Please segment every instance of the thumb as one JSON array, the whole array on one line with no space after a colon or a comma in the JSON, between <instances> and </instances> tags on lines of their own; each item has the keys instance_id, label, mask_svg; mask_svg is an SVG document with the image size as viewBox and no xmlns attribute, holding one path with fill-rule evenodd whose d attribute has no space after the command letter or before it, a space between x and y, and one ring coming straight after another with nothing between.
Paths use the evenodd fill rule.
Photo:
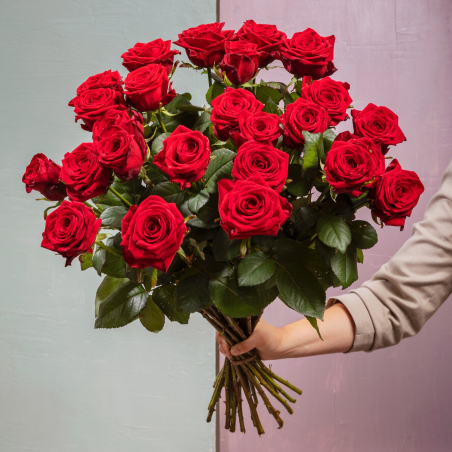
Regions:
<instances>
[{"instance_id":1,"label":"thumb","mask_svg":"<svg viewBox=\"0 0 452 452\"><path fill-rule=\"evenodd\" d=\"M250 337L243 341L237 344L231 348L231 353L233 356L237 356L245 353L257 347L257 346L259 342L259 335L258 331L255 331Z\"/></svg>"}]
</instances>

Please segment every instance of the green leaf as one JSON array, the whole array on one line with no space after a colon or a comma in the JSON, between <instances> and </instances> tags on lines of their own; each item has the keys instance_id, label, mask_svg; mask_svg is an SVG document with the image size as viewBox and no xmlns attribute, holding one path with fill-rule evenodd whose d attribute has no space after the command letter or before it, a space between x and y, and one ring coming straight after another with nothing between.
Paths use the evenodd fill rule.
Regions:
<instances>
[{"instance_id":1,"label":"green leaf","mask_svg":"<svg viewBox=\"0 0 452 452\"><path fill-rule=\"evenodd\" d=\"M224 93L225 88L221 85L220 84L215 82L209 88L206 94L206 98L207 102L211 105L212 104L212 100Z\"/></svg>"},{"instance_id":2,"label":"green leaf","mask_svg":"<svg viewBox=\"0 0 452 452\"><path fill-rule=\"evenodd\" d=\"M167 175L151 162L146 163L146 174L147 178L151 180L153 184L158 184L167 181L169 181L169 179L168 175ZM147 191L149 192L149 187L147 187L143 194Z\"/></svg>"},{"instance_id":3,"label":"green leaf","mask_svg":"<svg viewBox=\"0 0 452 452\"><path fill-rule=\"evenodd\" d=\"M229 261L235 258L240 252L240 248L241 240L230 240L227 234L224 230L220 228L214 238L212 243L213 253L216 261Z\"/></svg>"},{"instance_id":4,"label":"green leaf","mask_svg":"<svg viewBox=\"0 0 452 452\"><path fill-rule=\"evenodd\" d=\"M300 197L305 196L310 192L312 185L310 181L302 179L299 180L290 182L287 187L287 189L289 193L295 196L299 196Z\"/></svg>"},{"instance_id":5,"label":"green leaf","mask_svg":"<svg viewBox=\"0 0 452 452\"><path fill-rule=\"evenodd\" d=\"M114 206L106 209L100 216L102 220L102 226L107 226L112 227L117 229L121 229L121 224L123 217L127 214L128 210L125 206Z\"/></svg>"},{"instance_id":6,"label":"green leaf","mask_svg":"<svg viewBox=\"0 0 452 452\"><path fill-rule=\"evenodd\" d=\"M103 249L98 248L94 255L93 256L93 266L98 274L100 276L101 276L103 265L104 267L107 257L107 251Z\"/></svg>"},{"instance_id":7,"label":"green leaf","mask_svg":"<svg viewBox=\"0 0 452 452\"><path fill-rule=\"evenodd\" d=\"M156 287L152 293L152 298L155 303L163 312L170 321L175 322L173 321L183 324L187 324L189 320L189 314L184 313L181 309L177 302L176 293L176 286L168 284L167 285Z\"/></svg>"},{"instance_id":8,"label":"green leaf","mask_svg":"<svg viewBox=\"0 0 452 452\"><path fill-rule=\"evenodd\" d=\"M316 134L305 131L303 131L303 136L305 140L303 151L303 156L304 156L302 168L302 174L304 179L314 179L316 175L319 168L319 158L321 159L323 152L323 139L322 134Z\"/></svg>"},{"instance_id":9,"label":"green leaf","mask_svg":"<svg viewBox=\"0 0 452 452\"><path fill-rule=\"evenodd\" d=\"M302 206L296 211L295 218L295 226L299 231L304 231L310 228L315 225L320 214L318 210L312 207L306 207Z\"/></svg>"},{"instance_id":10,"label":"green leaf","mask_svg":"<svg viewBox=\"0 0 452 452\"><path fill-rule=\"evenodd\" d=\"M269 97L265 104L265 106L262 111L266 112L267 113L281 115L281 111L279 109L278 105L270 98Z\"/></svg>"},{"instance_id":11,"label":"green leaf","mask_svg":"<svg viewBox=\"0 0 452 452\"><path fill-rule=\"evenodd\" d=\"M193 128L193 130L198 131L202 133L207 129L211 123L210 118L210 112L203 112L197 120Z\"/></svg>"},{"instance_id":12,"label":"green leaf","mask_svg":"<svg viewBox=\"0 0 452 452\"><path fill-rule=\"evenodd\" d=\"M227 178L232 179L231 173L232 169L233 163L232 161L236 154L232 151L226 148L222 148L212 152L211 156L214 157L209 164L206 171L204 178L206 181L206 191L210 193L214 193L218 190L217 186L217 182L221 179Z\"/></svg>"},{"instance_id":13,"label":"green leaf","mask_svg":"<svg viewBox=\"0 0 452 452\"><path fill-rule=\"evenodd\" d=\"M283 99L283 95L280 93L278 89L272 88L268 86L261 86L257 88L256 94L256 98L261 102L264 104L266 104L269 98L276 104L280 104L278 103Z\"/></svg>"},{"instance_id":14,"label":"green leaf","mask_svg":"<svg viewBox=\"0 0 452 452\"><path fill-rule=\"evenodd\" d=\"M251 241L252 245L259 251L265 252L269 251L272 247L276 239L276 237L272 236L256 235L258 236L252 236Z\"/></svg>"},{"instance_id":15,"label":"green leaf","mask_svg":"<svg viewBox=\"0 0 452 452\"><path fill-rule=\"evenodd\" d=\"M158 136L153 140L151 148L151 154L155 156L156 155L163 149L163 141L171 135L171 133L167 132L169 133L163 133Z\"/></svg>"},{"instance_id":16,"label":"green leaf","mask_svg":"<svg viewBox=\"0 0 452 452\"><path fill-rule=\"evenodd\" d=\"M262 252L250 253L243 259L240 262L238 266L238 282L240 286L254 286L265 282L276 272L276 263L268 256Z\"/></svg>"},{"instance_id":17,"label":"green leaf","mask_svg":"<svg viewBox=\"0 0 452 452\"><path fill-rule=\"evenodd\" d=\"M178 108L180 111L193 112L200 112L200 111L204 112L205 110L205 108L192 105L179 105Z\"/></svg>"},{"instance_id":18,"label":"green leaf","mask_svg":"<svg viewBox=\"0 0 452 452\"><path fill-rule=\"evenodd\" d=\"M169 182L163 182L152 187L149 192L149 195L154 195L158 196L162 198L169 203L175 203L179 205L183 202L185 194L180 189L179 185L168 181ZM142 199L145 199L145 196L143 195Z\"/></svg>"},{"instance_id":19,"label":"green leaf","mask_svg":"<svg viewBox=\"0 0 452 452\"><path fill-rule=\"evenodd\" d=\"M364 263L364 259L363 250L359 248L357 248L357 262L362 264Z\"/></svg>"},{"instance_id":20,"label":"green leaf","mask_svg":"<svg viewBox=\"0 0 452 452\"><path fill-rule=\"evenodd\" d=\"M319 217L317 223L317 231L319 239L326 245L338 249L341 253L345 253L346 250L351 241L351 232L349 227L343 219L331 213L322 213Z\"/></svg>"},{"instance_id":21,"label":"green leaf","mask_svg":"<svg viewBox=\"0 0 452 452\"><path fill-rule=\"evenodd\" d=\"M327 129L323 134L323 142L324 152L325 158L331 148L333 143L336 138L336 134L331 129Z\"/></svg>"},{"instance_id":22,"label":"green leaf","mask_svg":"<svg viewBox=\"0 0 452 452\"><path fill-rule=\"evenodd\" d=\"M188 209L194 214L197 214L200 208L201 209L209 200L209 194L206 190L202 190L201 192L190 198L187 204Z\"/></svg>"},{"instance_id":23,"label":"green leaf","mask_svg":"<svg viewBox=\"0 0 452 452\"><path fill-rule=\"evenodd\" d=\"M207 202L198 210L197 215L197 219L203 222L207 226L212 225L210 226L215 226L219 223L215 223L215 219L219 218L218 203L218 193L212 193Z\"/></svg>"},{"instance_id":24,"label":"green leaf","mask_svg":"<svg viewBox=\"0 0 452 452\"><path fill-rule=\"evenodd\" d=\"M357 254L355 245L350 245L344 254L336 250L331 250L330 252L331 266L334 273L337 277L341 284L343 289L345 289L358 279L357 260Z\"/></svg>"},{"instance_id":25,"label":"green leaf","mask_svg":"<svg viewBox=\"0 0 452 452\"><path fill-rule=\"evenodd\" d=\"M116 278L106 275L102 281L97 290L95 300L95 317L99 316L98 315L99 309L100 304L109 296L113 293L122 285L123 285L129 281L125 278Z\"/></svg>"},{"instance_id":26,"label":"green leaf","mask_svg":"<svg viewBox=\"0 0 452 452\"><path fill-rule=\"evenodd\" d=\"M81 265L81 270L84 271L88 269L89 268L93 267L93 256L91 252L87 252L82 255L79 256L79 260Z\"/></svg>"},{"instance_id":27,"label":"green leaf","mask_svg":"<svg viewBox=\"0 0 452 452\"><path fill-rule=\"evenodd\" d=\"M201 271L193 276L184 279L177 284L177 301L182 311L188 314L199 311L207 306L210 302L209 289L209 276L205 273Z\"/></svg>"},{"instance_id":28,"label":"green leaf","mask_svg":"<svg viewBox=\"0 0 452 452\"><path fill-rule=\"evenodd\" d=\"M102 268L102 273L113 277L120 278L125 278L126 274L125 273L125 263L124 258L110 253L107 251L105 264Z\"/></svg>"},{"instance_id":29,"label":"green leaf","mask_svg":"<svg viewBox=\"0 0 452 452\"><path fill-rule=\"evenodd\" d=\"M317 319L313 317L309 316L305 316L305 317L309 322L314 329L316 330L319 337L323 342L323 339L320 333L317 321Z\"/></svg>"},{"instance_id":30,"label":"green leaf","mask_svg":"<svg viewBox=\"0 0 452 452\"><path fill-rule=\"evenodd\" d=\"M378 241L378 237L377 233L375 229L372 225L365 221L360 220L356 220L351 223L350 228L352 236L353 241L356 245L358 247L362 249L368 249L373 247Z\"/></svg>"},{"instance_id":31,"label":"green leaf","mask_svg":"<svg viewBox=\"0 0 452 452\"><path fill-rule=\"evenodd\" d=\"M145 308L140 312L139 317L141 323L149 332L157 333L163 329L165 322L165 318L164 314L158 306L154 302L151 296L149 296Z\"/></svg>"},{"instance_id":32,"label":"green leaf","mask_svg":"<svg viewBox=\"0 0 452 452\"><path fill-rule=\"evenodd\" d=\"M124 326L134 321L145 306L148 298L148 295L141 284L137 284L132 282L128 282L121 285L102 302L99 307L98 317L95 322L95 328L116 328Z\"/></svg>"}]
</instances>

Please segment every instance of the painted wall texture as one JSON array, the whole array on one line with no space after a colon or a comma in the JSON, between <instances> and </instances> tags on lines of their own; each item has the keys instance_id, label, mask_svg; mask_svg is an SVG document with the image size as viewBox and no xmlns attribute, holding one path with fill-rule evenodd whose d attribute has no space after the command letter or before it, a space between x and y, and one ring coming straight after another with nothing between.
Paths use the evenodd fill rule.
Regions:
<instances>
[{"instance_id":1,"label":"painted wall texture","mask_svg":"<svg viewBox=\"0 0 452 452\"><path fill-rule=\"evenodd\" d=\"M257 22L275 24L289 36L310 26L323 36L336 35L335 63L338 70L332 78L350 83L354 107L361 109L371 102L389 107L399 115L401 127L408 140L391 151L390 155L397 157L403 166L418 173L425 185L426 189L404 232L388 226L379 232L380 242L371 250L365 251L365 265L360 267L360 279L354 287L366 280L397 251L410 235L412 223L422 219L427 203L438 187L442 173L452 156L450 140L452 119L452 87L450 80L452 65L452 3L448 0L374 0L320 1L221 0L220 20L226 22L226 28L239 29L244 20L253 19ZM220 452L267 452L304 450L314 452L396 452L444 452L452 450L452 388L450 384L452 372L452 300L448 300L417 336L406 340L395 347L369 354L360 353L273 362L276 371L304 390L296 405L294 416L284 413L285 427L278 432L270 415L264 415L266 433L260 440L251 427L248 435L220 430ZM281 304L274 303L265 313L265 319L275 325L282 325L298 319L298 315ZM265 73L266 79L290 80L290 76L282 71ZM352 130L350 121L338 131ZM369 220L370 215L367 211L363 217ZM330 292L330 296L338 293L337 289Z\"/></svg>"},{"instance_id":2,"label":"painted wall texture","mask_svg":"<svg viewBox=\"0 0 452 452\"><path fill-rule=\"evenodd\" d=\"M215 21L215 2L210 0L167 0L163 2L148 0L1 0L0 5L1 88L0 93L0 155L1 243L0 264L1 286L0 317L0 451L5 452L31 451L42 452L122 452L126 451L191 452L209 452L215 449L214 423L205 424L206 406L211 395L215 361L214 338L211 326L195 314L189 326L168 323L159 335L150 334L138 322L118 330L94 330L94 295L100 279L91 269L82 275L77 264L64 270L64 259L40 248L44 203L34 201L40 194L27 195L20 178L34 153L42 152L55 161L91 137L75 124L73 110L67 106L78 85L89 76L107 69L118 69L124 77L127 72L119 55L139 41L144 42L159 38L176 40L178 32L199 23ZM174 80L174 87L180 92L191 91L200 102L208 84L190 71L181 70Z\"/></svg>"}]
</instances>

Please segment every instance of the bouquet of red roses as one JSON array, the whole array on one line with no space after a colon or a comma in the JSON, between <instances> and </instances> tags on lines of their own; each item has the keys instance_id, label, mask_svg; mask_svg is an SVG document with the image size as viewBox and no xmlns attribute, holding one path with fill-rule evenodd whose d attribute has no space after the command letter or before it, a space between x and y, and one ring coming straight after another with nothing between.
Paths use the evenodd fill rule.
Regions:
<instances>
[{"instance_id":1,"label":"bouquet of red roses","mask_svg":"<svg viewBox=\"0 0 452 452\"><path fill-rule=\"evenodd\" d=\"M171 49L171 42L159 40L137 44L122 55L124 66L130 71L124 81L118 72L110 70L87 78L69 103L83 129L91 133L91 139L65 154L60 166L41 153L34 156L23 177L27 192L36 190L54 204L46 209L42 246L65 257L67 267L78 256L82 271L92 267L103 278L95 297L95 328L118 328L137 320L152 333L162 330L166 318L186 325L191 314L199 313L232 345L250 336L267 306L277 298L308 319L320 336L317 320L323 318L326 291L330 286L346 288L358 278L357 263L363 263L363 252L377 243L377 233L370 223L355 219L356 210L368 206L376 223L403 227L424 188L416 173L402 169L396 159L385 166L387 148L407 140L398 124L398 117L387 107L370 104L361 111L351 110L353 133L334 134L335 125L348 119L352 101L349 84L329 78L336 70L333 60L335 36L323 37L310 28L289 38L274 26L247 21L239 31L223 30L224 23L205 24L182 32L175 44L184 48L190 63L173 62L179 51ZM257 433L264 433L256 407L260 398L281 428L283 423L273 398L291 414L294 399L287 391L302 392L264 365L255 351L226 361L215 381L207 418L209 422L225 387L226 429L245 431L242 403L246 399ZM177 67L207 73L209 85L205 106L192 106L190 93L177 94L170 81ZM293 77L289 83L256 81L260 71L277 59Z\"/></svg>"}]
</instances>

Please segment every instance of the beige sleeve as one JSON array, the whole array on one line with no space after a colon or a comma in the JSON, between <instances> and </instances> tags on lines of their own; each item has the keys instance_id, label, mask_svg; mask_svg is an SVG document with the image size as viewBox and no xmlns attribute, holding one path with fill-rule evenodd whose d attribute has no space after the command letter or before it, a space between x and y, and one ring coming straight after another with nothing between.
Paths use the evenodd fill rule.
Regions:
<instances>
[{"instance_id":1,"label":"beige sleeve","mask_svg":"<svg viewBox=\"0 0 452 452\"><path fill-rule=\"evenodd\" d=\"M354 344L350 351L370 351L395 345L403 339L417 334L426 322L437 310L452 292L452 161L445 172L439 190L429 203L423 220L413 226L412 235L397 253L368 281L359 288L347 294L330 299L327 306L339 301L345 305L353 318L356 328Z\"/></svg>"}]
</instances>

